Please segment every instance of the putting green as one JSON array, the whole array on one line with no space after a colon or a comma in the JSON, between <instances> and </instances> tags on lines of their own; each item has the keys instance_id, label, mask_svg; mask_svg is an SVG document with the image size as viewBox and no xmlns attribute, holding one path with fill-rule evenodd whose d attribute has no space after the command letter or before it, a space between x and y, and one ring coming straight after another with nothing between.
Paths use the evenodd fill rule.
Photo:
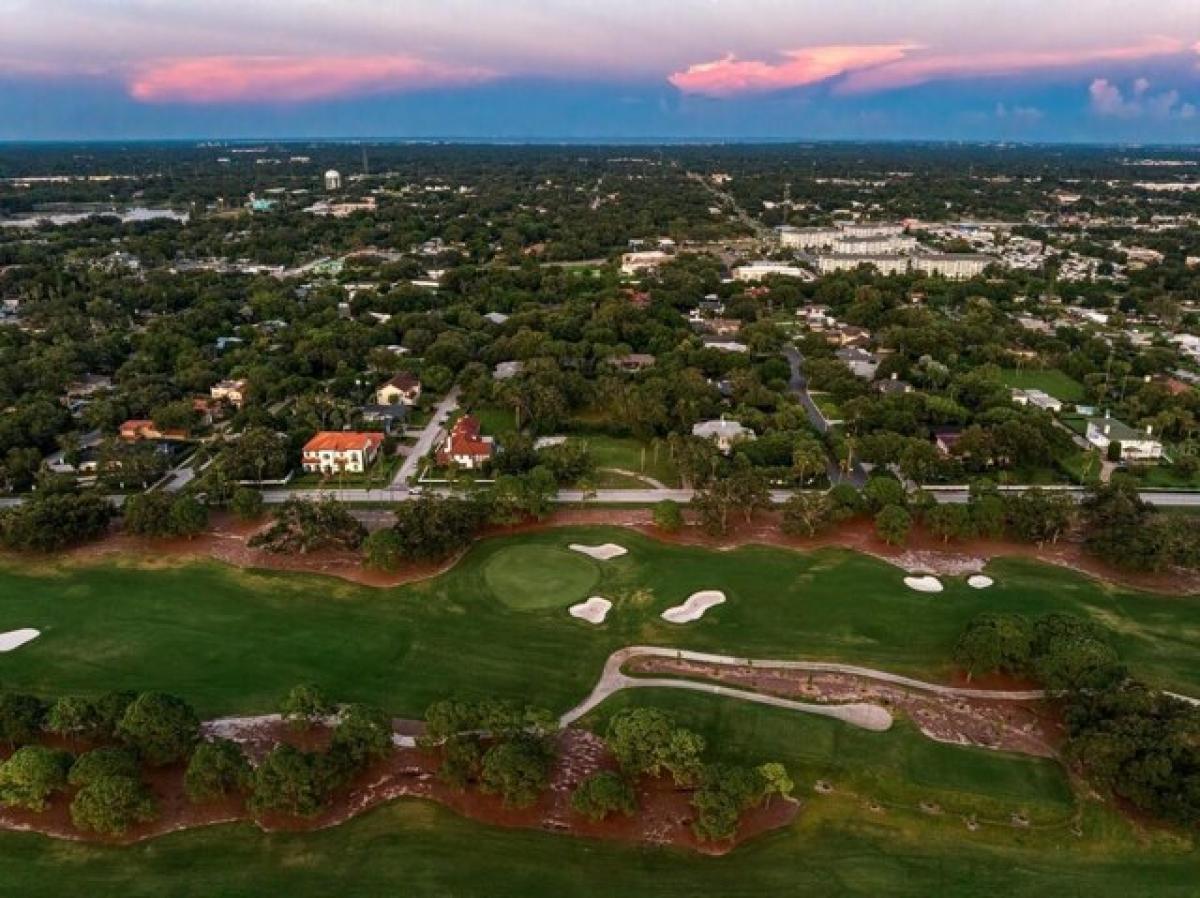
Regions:
<instances>
[{"instance_id":1,"label":"putting green","mask_svg":"<svg viewBox=\"0 0 1200 898\"><path fill-rule=\"evenodd\" d=\"M600 578L600 572L595 562L569 550L547 545L515 545L496 552L487 562L484 571L484 579L496 598L511 608L522 611L566 607L586 599Z\"/></svg>"}]
</instances>

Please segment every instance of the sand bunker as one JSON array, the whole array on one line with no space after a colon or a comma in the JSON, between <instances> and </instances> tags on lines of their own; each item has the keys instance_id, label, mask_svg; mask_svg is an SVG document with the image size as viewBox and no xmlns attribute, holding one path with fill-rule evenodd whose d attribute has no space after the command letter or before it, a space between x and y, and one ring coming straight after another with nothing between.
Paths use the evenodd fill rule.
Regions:
<instances>
[{"instance_id":1,"label":"sand bunker","mask_svg":"<svg viewBox=\"0 0 1200 898\"><path fill-rule=\"evenodd\" d=\"M701 619L708 609L724 603L726 599L724 592L713 590L695 592L683 604L668 609L662 613L661 617L668 622L679 624L692 622Z\"/></svg>"},{"instance_id":2,"label":"sand bunker","mask_svg":"<svg viewBox=\"0 0 1200 898\"><path fill-rule=\"evenodd\" d=\"M40 633L37 629L25 628L16 630L0 633L0 652L9 652L39 637Z\"/></svg>"},{"instance_id":3,"label":"sand bunker","mask_svg":"<svg viewBox=\"0 0 1200 898\"><path fill-rule=\"evenodd\" d=\"M568 610L571 616L597 625L603 623L612 607L613 603L605 598L593 596L585 602L571 606Z\"/></svg>"},{"instance_id":4,"label":"sand bunker","mask_svg":"<svg viewBox=\"0 0 1200 898\"><path fill-rule=\"evenodd\" d=\"M616 544L608 543L603 545L593 546L578 544L572 544L568 547L573 551L586 555L596 560L607 561L627 554L628 549Z\"/></svg>"},{"instance_id":5,"label":"sand bunker","mask_svg":"<svg viewBox=\"0 0 1200 898\"><path fill-rule=\"evenodd\" d=\"M929 575L920 577L907 577L903 580L909 588L919 592L934 593L938 593L942 592L944 588L941 582L935 577Z\"/></svg>"},{"instance_id":6,"label":"sand bunker","mask_svg":"<svg viewBox=\"0 0 1200 898\"><path fill-rule=\"evenodd\" d=\"M988 576L980 575L974 575L968 578L967 582L970 587L977 589L985 589L990 587L994 584L994 580Z\"/></svg>"}]
</instances>

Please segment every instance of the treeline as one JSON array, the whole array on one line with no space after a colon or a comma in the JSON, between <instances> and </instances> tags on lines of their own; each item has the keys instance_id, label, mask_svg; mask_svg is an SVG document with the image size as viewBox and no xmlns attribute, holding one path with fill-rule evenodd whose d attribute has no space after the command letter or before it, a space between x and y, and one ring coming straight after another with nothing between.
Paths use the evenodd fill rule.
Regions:
<instances>
[{"instance_id":1,"label":"treeline","mask_svg":"<svg viewBox=\"0 0 1200 898\"><path fill-rule=\"evenodd\" d=\"M337 788L344 786L372 762L392 752L391 718L378 709L363 705L336 706L312 686L298 686L282 702L283 717L299 730L326 721L333 728L328 750L317 753L302 751L285 742L278 743L256 767L251 765L238 742L202 735L198 714L183 699L164 693L113 692L97 697L66 696L48 704L35 696L13 692L0 692L0 742L15 750L0 766L0 804L43 813L57 795L70 795L70 819L79 830L119 837L135 825L156 821L162 813L163 800L145 782L146 771L183 764L183 790L194 805L236 798L255 814L271 811L310 817L324 808ZM45 744L52 738L87 747L77 754Z\"/></svg>"},{"instance_id":2,"label":"treeline","mask_svg":"<svg viewBox=\"0 0 1200 898\"><path fill-rule=\"evenodd\" d=\"M961 635L955 649L955 660L970 674L1001 672L1035 679L1061 704L1068 736L1063 757L1083 772L1094 785L1161 819L1188 826L1200 825L1200 707L1148 686L1128 673L1102 626L1066 614L1050 614L1033 620L1014 614L984 614L972 621Z\"/></svg>"}]
</instances>

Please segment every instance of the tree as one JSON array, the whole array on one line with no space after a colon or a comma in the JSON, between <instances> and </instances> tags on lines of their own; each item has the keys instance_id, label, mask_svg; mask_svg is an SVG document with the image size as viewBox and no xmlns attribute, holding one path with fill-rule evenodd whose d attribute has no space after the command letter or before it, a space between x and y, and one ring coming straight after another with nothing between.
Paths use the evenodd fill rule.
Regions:
<instances>
[{"instance_id":1,"label":"tree","mask_svg":"<svg viewBox=\"0 0 1200 898\"><path fill-rule=\"evenodd\" d=\"M230 502L230 507L236 517L244 521L251 521L258 520L263 514L264 504L262 494L257 490L246 487L239 487L233 492Z\"/></svg>"},{"instance_id":2,"label":"tree","mask_svg":"<svg viewBox=\"0 0 1200 898\"><path fill-rule=\"evenodd\" d=\"M128 496L122 507L123 524L126 532L139 536L162 537L173 535L174 531L171 513L175 498L168 492L146 492Z\"/></svg>"},{"instance_id":3,"label":"tree","mask_svg":"<svg viewBox=\"0 0 1200 898\"><path fill-rule=\"evenodd\" d=\"M1035 625L1032 647L1032 670L1035 678L1050 691L1073 691L1106 688L1125 679L1126 673L1114 649L1108 644L1105 632L1093 623L1070 615L1054 613L1040 618Z\"/></svg>"},{"instance_id":4,"label":"tree","mask_svg":"<svg viewBox=\"0 0 1200 898\"><path fill-rule=\"evenodd\" d=\"M367 546L368 563L388 570L403 561L440 561L466 548L486 523L489 511L487 501L479 497L471 498L424 496L416 500L403 503L395 510L395 522L390 530L377 532ZM378 533L391 533L395 536L381 537Z\"/></svg>"},{"instance_id":5,"label":"tree","mask_svg":"<svg viewBox=\"0 0 1200 898\"><path fill-rule=\"evenodd\" d=\"M954 661L966 671L969 677L982 673L1001 672L1018 675L1027 672L1032 657L1033 629L1029 621L1020 615L984 613L972 620L959 638L954 650Z\"/></svg>"},{"instance_id":6,"label":"tree","mask_svg":"<svg viewBox=\"0 0 1200 898\"><path fill-rule=\"evenodd\" d=\"M483 756L480 777L480 787L485 792L500 795L507 807L525 807L533 803L548 782L554 758L549 740L522 734L490 747Z\"/></svg>"},{"instance_id":7,"label":"tree","mask_svg":"<svg viewBox=\"0 0 1200 898\"><path fill-rule=\"evenodd\" d=\"M393 731L391 719L386 713L375 707L353 703L345 708L332 737L331 752L340 754L353 768L358 769L371 762L388 756L393 749Z\"/></svg>"},{"instance_id":8,"label":"tree","mask_svg":"<svg viewBox=\"0 0 1200 898\"><path fill-rule=\"evenodd\" d=\"M101 747L80 755L71 766L68 779L72 786L81 787L104 777L118 776L137 779L140 774L140 767L137 757L130 751L115 747Z\"/></svg>"},{"instance_id":9,"label":"tree","mask_svg":"<svg viewBox=\"0 0 1200 898\"><path fill-rule=\"evenodd\" d=\"M125 744L134 749L148 764L162 766L187 757L198 738L200 721L192 707L182 700L169 694L149 692L138 696L126 710L117 728L117 734Z\"/></svg>"},{"instance_id":10,"label":"tree","mask_svg":"<svg viewBox=\"0 0 1200 898\"><path fill-rule=\"evenodd\" d=\"M797 481L802 485L812 476L822 471L827 463L827 457L824 448L820 442L810 437L804 437L797 441L792 452L792 468Z\"/></svg>"},{"instance_id":11,"label":"tree","mask_svg":"<svg viewBox=\"0 0 1200 898\"><path fill-rule=\"evenodd\" d=\"M827 493L798 493L787 500L783 507L781 529L787 536L810 538L824 532L842 518Z\"/></svg>"},{"instance_id":12,"label":"tree","mask_svg":"<svg viewBox=\"0 0 1200 898\"><path fill-rule=\"evenodd\" d=\"M903 485L897 480L891 477L876 476L870 478L863 490L863 494L870 509L877 512L889 506L904 506L907 499Z\"/></svg>"},{"instance_id":13,"label":"tree","mask_svg":"<svg viewBox=\"0 0 1200 898\"><path fill-rule=\"evenodd\" d=\"M299 684L291 689L285 697L281 705L282 717L295 728L302 729L309 727L334 713L336 705L328 699L320 687L313 684Z\"/></svg>"},{"instance_id":14,"label":"tree","mask_svg":"<svg viewBox=\"0 0 1200 898\"><path fill-rule=\"evenodd\" d=\"M64 696L56 700L51 706L46 716L45 727L47 731L69 738L95 739L103 737L105 733L100 710L96 702L88 698L75 696Z\"/></svg>"},{"instance_id":15,"label":"tree","mask_svg":"<svg viewBox=\"0 0 1200 898\"><path fill-rule=\"evenodd\" d=\"M636 812L637 804L635 792L628 782L615 771L599 771L584 779L572 794L571 803L573 810L598 823L617 812L631 817Z\"/></svg>"},{"instance_id":16,"label":"tree","mask_svg":"<svg viewBox=\"0 0 1200 898\"><path fill-rule=\"evenodd\" d=\"M699 839L706 841L718 841L731 838L735 835L741 814L747 809L762 800L766 792L760 772L756 769L715 763L704 768L699 787L693 795L691 803L698 814L692 828Z\"/></svg>"},{"instance_id":17,"label":"tree","mask_svg":"<svg viewBox=\"0 0 1200 898\"><path fill-rule=\"evenodd\" d=\"M946 503L933 506L924 516L924 523L933 534L948 543L951 539L967 539L974 535L974 524L970 508L964 505Z\"/></svg>"},{"instance_id":18,"label":"tree","mask_svg":"<svg viewBox=\"0 0 1200 898\"><path fill-rule=\"evenodd\" d=\"M191 496L184 496L177 498L173 503L170 510L170 517L172 533L178 536L192 537L207 529L209 521L209 514L207 506Z\"/></svg>"},{"instance_id":19,"label":"tree","mask_svg":"<svg viewBox=\"0 0 1200 898\"><path fill-rule=\"evenodd\" d=\"M1040 544L1056 542L1069 528L1075 516L1075 506L1069 495L1032 488L1021 493L1005 496L1006 519L1009 530L1020 539Z\"/></svg>"},{"instance_id":20,"label":"tree","mask_svg":"<svg viewBox=\"0 0 1200 898\"><path fill-rule=\"evenodd\" d=\"M51 795L65 790L68 784L66 776L72 761L70 753L37 745L28 745L19 749L6 761L0 764L0 804L41 812L45 809Z\"/></svg>"},{"instance_id":21,"label":"tree","mask_svg":"<svg viewBox=\"0 0 1200 898\"><path fill-rule=\"evenodd\" d=\"M683 527L683 516L679 504L672 500L662 500L655 505L653 513L654 526L667 533L676 533Z\"/></svg>"},{"instance_id":22,"label":"tree","mask_svg":"<svg viewBox=\"0 0 1200 898\"><path fill-rule=\"evenodd\" d=\"M271 527L251 538L248 545L276 554L305 553L325 549L358 550L366 536L366 530L346 507L332 499L316 501L292 499L280 506L276 513L276 518Z\"/></svg>"},{"instance_id":23,"label":"tree","mask_svg":"<svg viewBox=\"0 0 1200 898\"><path fill-rule=\"evenodd\" d=\"M879 511L875 518L875 530L878 537L891 545L900 545L906 542L912 523L911 517L905 509L897 505L888 505Z\"/></svg>"},{"instance_id":24,"label":"tree","mask_svg":"<svg viewBox=\"0 0 1200 898\"><path fill-rule=\"evenodd\" d=\"M705 745L703 737L677 725L673 717L665 712L651 708L636 708L618 713L609 722L606 739L609 747L624 772L632 778L642 775L659 776L664 771L670 773L676 782L681 785L693 781L702 768L701 758Z\"/></svg>"},{"instance_id":25,"label":"tree","mask_svg":"<svg viewBox=\"0 0 1200 898\"><path fill-rule=\"evenodd\" d=\"M239 744L225 739L215 739L200 743L194 751L186 771L184 782L186 792L190 801L197 804L219 800L231 794L241 793L248 789L252 780L252 770Z\"/></svg>"},{"instance_id":26,"label":"tree","mask_svg":"<svg viewBox=\"0 0 1200 898\"><path fill-rule=\"evenodd\" d=\"M304 817L314 816L322 809L328 796L330 784L327 767L321 756L304 752L287 744L279 744L266 756L254 771L250 806L257 813L273 810Z\"/></svg>"},{"instance_id":27,"label":"tree","mask_svg":"<svg viewBox=\"0 0 1200 898\"><path fill-rule=\"evenodd\" d=\"M785 798L790 797L795 787L794 781L783 764L776 762L768 762L758 766L757 770L762 786L762 795L764 800L768 800L772 795L778 795Z\"/></svg>"},{"instance_id":28,"label":"tree","mask_svg":"<svg viewBox=\"0 0 1200 898\"><path fill-rule=\"evenodd\" d=\"M0 511L0 546L16 551L54 552L101 537L107 532L109 524L116 511L106 497L95 493L37 493L17 507Z\"/></svg>"},{"instance_id":29,"label":"tree","mask_svg":"<svg viewBox=\"0 0 1200 898\"><path fill-rule=\"evenodd\" d=\"M158 804L144 783L137 779L120 776L109 776L96 779L81 789L74 798L70 807L71 820L77 828L112 836L122 835L134 824L153 821L158 815Z\"/></svg>"},{"instance_id":30,"label":"tree","mask_svg":"<svg viewBox=\"0 0 1200 898\"><path fill-rule=\"evenodd\" d=\"M27 694L8 692L1 692L0 697L0 741L14 747L34 741L40 734L46 715L46 706L40 699Z\"/></svg>"}]
</instances>

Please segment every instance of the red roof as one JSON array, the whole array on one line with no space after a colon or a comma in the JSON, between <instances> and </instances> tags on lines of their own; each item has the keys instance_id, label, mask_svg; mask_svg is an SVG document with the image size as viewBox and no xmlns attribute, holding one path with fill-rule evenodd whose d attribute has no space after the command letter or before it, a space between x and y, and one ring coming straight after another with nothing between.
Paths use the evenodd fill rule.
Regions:
<instances>
[{"instance_id":1,"label":"red roof","mask_svg":"<svg viewBox=\"0 0 1200 898\"><path fill-rule=\"evenodd\" d=\"M333 432L318 432L303 447L304 453L314 453L322 451L331 451L342 452L358 450L365 451L378 448L383 443L383 434L368 432L355 432L335 431Z\"/></svg>"},{"instance_id":2,"label":"red roof","mask_svg":"<svg viewBox=\"0 0 1200 898\"><path fill-rule=\"evenodd\" d=\"M481 436L480 431L481 426L479 420L473 416L467 415L457 421L451 431L443 451L447 455L452 455L482 457L490 457L493 450L492 441Z\"/></svg>"}]
</instances>

